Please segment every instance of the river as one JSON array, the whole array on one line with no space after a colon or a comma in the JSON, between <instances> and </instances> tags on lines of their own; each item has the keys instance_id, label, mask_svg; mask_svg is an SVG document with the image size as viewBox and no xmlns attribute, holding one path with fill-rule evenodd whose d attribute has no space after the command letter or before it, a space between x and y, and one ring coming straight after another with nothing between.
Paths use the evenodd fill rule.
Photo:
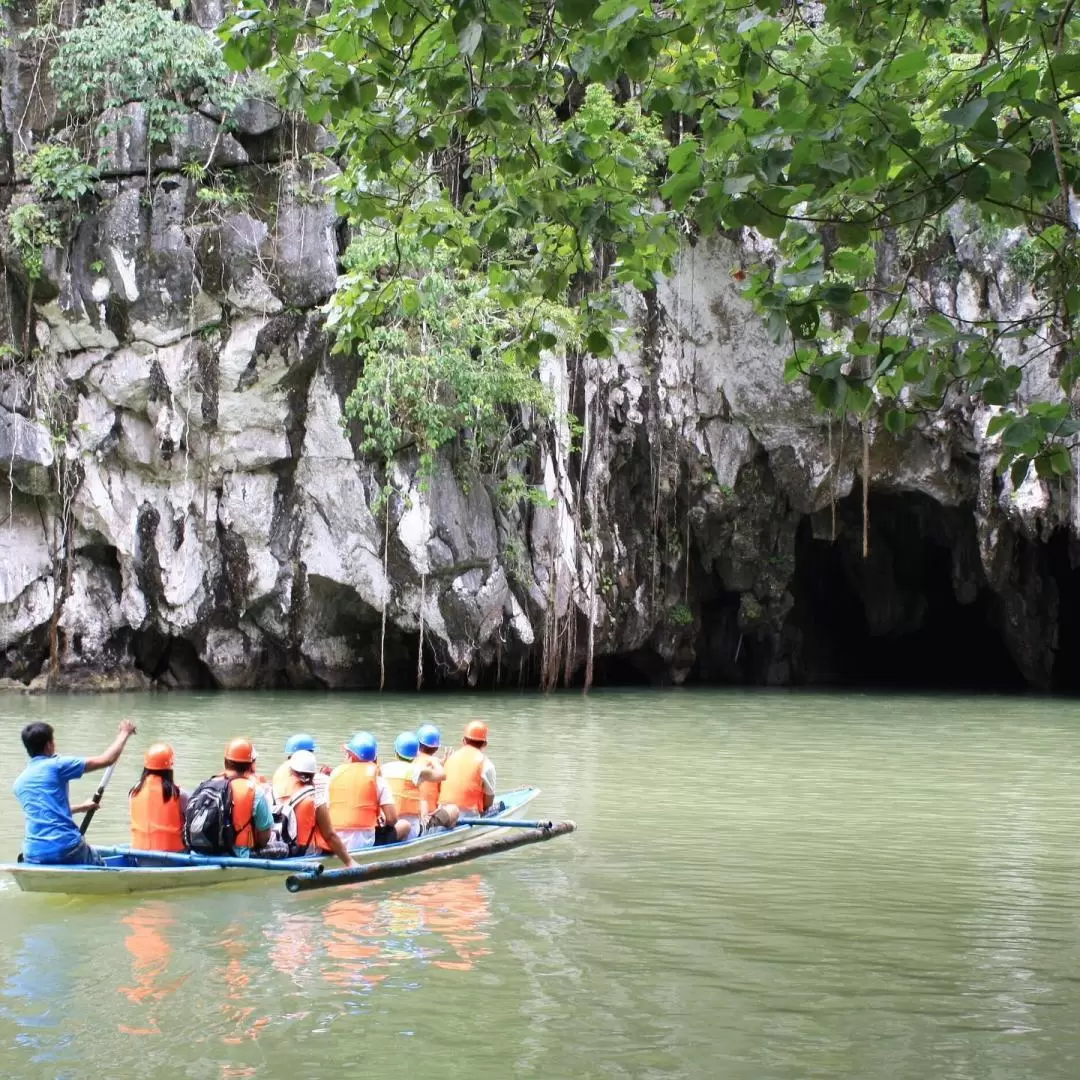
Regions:
<instances>
[{"instance_id":1,"label":"river","mask_svg":"<svg viewBox=\"0 0 1080 1080\"><path fill-rule=\"evenodd\" d=\"M123 788L136 778L144 746L165 737L177 748L177 778L188 787L214 770L227 737L251 734L268 773L291 730L311 730L329 761L352 729L371 728L387 751L398 729L431 720L455 738L467 717L488 718L501 788L538 784L537 815L578 821L574 836L428 876L293 896L278 882L119 900L34 897L0 885L0 1075L22 1078L143 1077L532 1077L916 1080L1075 1080L1080 1068L1080 728L1074 703L1034 698L964 698L763 692L629 691L551 696L175 695L40 699L5 697L0 850L9 859L18 851L22 822L9 788L23 761L17 731L32 718L55 723L61 752L97 753L126 714L140 725L90 835L100 843L125 840ZM90 795L88 778L72 787L73 800Z\"/></svg>"}]
</instances>

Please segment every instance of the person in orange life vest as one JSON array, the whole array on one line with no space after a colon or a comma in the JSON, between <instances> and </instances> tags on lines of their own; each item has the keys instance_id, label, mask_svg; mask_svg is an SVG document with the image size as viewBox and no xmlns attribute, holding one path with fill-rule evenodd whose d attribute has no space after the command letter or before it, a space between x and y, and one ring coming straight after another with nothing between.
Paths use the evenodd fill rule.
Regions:
<instances>
[{"instance_id":1,"label":"person in orange life vest","mask_svg":"<svg viewBox=\"0 0 1080 1080\"><path fill-rule=\"evenodd\" d=\"M287 740L284 747L285 759L275 772L272 779L272 786L273 798L276 803L282 803L292 795L298 786L296 779L291 768L291 756L302 749L313 753L317 752L317 746L312 736L302 733L291 735Z\"/></svg>"},{"instance_id":2,"label":"person in orange life vest","mask_svg":"<svg viewBox=\"0 0 1080 1080\"><path fill-rule=\"evenodd\" d=\"M281 801L282 817L282 838L290 845L289 856L300 856L325 851L332 852L347 868L355 865L341 838L333 828L329 808L329 778L320 773L315 753L301 748L289 758L290 772L295 783L291 786L289 795Z\"/></svg>"},{"instance_id":3,"label":"person in orange life vest","mask_svg":"<svg viewBox=\"0 0 1080 1080\"><path fill-rule=\"evenodd\" d=\"M236 833L235 852L238 857L246 857L255 849L265 848L271 839L273 820L271 810L266 797L260 789L253 765L257 756L254 746L246 738L235 738L226 746L223 776L232 781L233 812L233 822Z\"/></svg>"},{"instance_id":4,"label":"person in orange life vest","mask_svg":"<svg viewBox=\"0 0 1080 1080\"><path fill-rule=\"evenodd\" d=\"M175 785L173 776L174 754L172 747L166 743L160 742L151 746L144 755L144 766L140 780L129 790L129 810L131 822L131 845L135 850L183 852L182 829L188 794Z\"/></svg>"},{"instance_id":5,"label":"person in orange life vest","mask_svg":"<svg viewBox=\"0 0 1080 1080\"><path fill-rule=\"evenodd\" d=\"M445 807L437 810L437 789L446 774L441 761L430 755L420 756L418 736L411 732L402 732L394 743L396 759L381 767L380 772L385 779L395 800L399 820L409 824L410 830L407 838L412 839L431 829L456 823L456 808ZM432 799L432 786L436 790Z\"/></svg>"},{"instance_id":6,"label":"person in orange life vest","mask_svg":"<svg viewBox=\"0 0 1080 1080\"><path fill-rule=\"evenodd\" d=\"M440 826L449 828L456 825L459 813L458 807L450 803L439 806L439 799L442 782L445 778L444 756L442 760L437 756L441 742L441 733L436 725L424 724L417 730L418 752L415 760L418 766L429 766L432 771L430 779L418 780L417 785L420 789L423 806L423 813L432 816L430 821L425 820L425 831Z\"/></svg>"},{"instance_id":7,"label":"person in orange life vest","mask_svg":"<svg viewBox=\"0 0 1080 1080\"><path fill-rule=\"evenodd\" d=\"M446 776L440 788L439 800L440 806L453 804L466 813L479 814L486 812L494 803L496 778L494 766L484 752L488 741L488 729L486 723L474 719L466 725L462 745L449 756L444 765Z\"/></svg>"},{"instance_id":8,"label":"person in orange life vest","mask_svg":"<svg viewBox=\"0 0 1080 1080\"><path fill-rule=\"evenodd\" d=\"M392 843L408 836L408 823L398 821L396 803L386 781L380 774L377 759L377 741L369 732L358 732L343 746L345 761L334 769L329 780L330 822L350 851L380 844Z\"/></svg>"}]
</instances>

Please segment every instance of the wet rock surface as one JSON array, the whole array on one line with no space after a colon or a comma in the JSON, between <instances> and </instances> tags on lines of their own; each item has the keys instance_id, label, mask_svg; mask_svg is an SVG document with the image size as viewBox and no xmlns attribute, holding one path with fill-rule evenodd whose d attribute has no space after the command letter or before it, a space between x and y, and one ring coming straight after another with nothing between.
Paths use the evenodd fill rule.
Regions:
<instances>
[{"instance_id":1,"label":"wet rock surface","mask_svg":"<svg viewBox=\"0 0 1080 1080\"><path fill-rule=\"evenodd\" d=\"M129 105L106 146L104 176L61 249L50 252L28 308L37 363L6 362L0 376L0 470L9 482L0 542L0 680L37 690L161 687L341 687L581 683L591 650L596 681L810 683L961 678L990 666L1003 683L1069 687L1080 678L1067 659L1080 634L1077 532L1080 510L1071 491L1031 479L1017 492L995 474L997 447L983 436L990 413L959 400L903 437L823 420L801 387L783 382L783 354L742 299L732 272L748 253L721 237L686 245L676 273L652 296L628 295L626 343L613 360L546 358L542 374L565 415L540 429L526 480L546 497L509 504L491 481L446 458L423 481L406 453L395 468L396 495L381 505L382 477L343 423L344 399L355 379L355 359L331 354L319 307L335 289L344 235L326 187L335 166L306 150L331 147L325 134L252 94L227 126L205 105L167 146L148 147L142 107ZM928 272L926 288L957 312L1003 318L1029 301L1005 262L958 217L952 224L952 262ZM3 167L13 176L13 150L32 146L52 121L50 92L31 88L25 64L5 66ZM27 308L28 280L6 245L11 311ZM1036 361L1027 368L1025 394L1053 393L1050 373ZM221 13L205 3L193 10L207 29ZM16 30L27 14L16 5L4 15ZM864 557L863 479L870 481Z\"/></svg>"}]
</instances>

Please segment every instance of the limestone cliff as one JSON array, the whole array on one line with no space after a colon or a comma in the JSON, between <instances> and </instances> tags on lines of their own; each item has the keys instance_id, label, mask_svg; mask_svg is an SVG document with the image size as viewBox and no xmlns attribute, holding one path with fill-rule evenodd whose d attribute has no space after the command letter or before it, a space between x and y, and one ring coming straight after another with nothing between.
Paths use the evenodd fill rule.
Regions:
<instances>
[{"instance_id":1,"label":"limestone cliff","mask_svg":"<svg viewBox=\"0 0 1080 1080\"><path fill-rule=\"evenodd\" d=\"M687 243L676 275L653 295L627 297L630 335L615 361L546 359L543 375L560 403L561 422L539 426L528 481L544 487L552 505L507 504L447 456L423 484L403 458L388 518L373 509L381 478L358 451L361 433L343 423L343 401L356 382L356 363L330 352L320 308L333 291L346 235L323 186L335 167L326 133L252 94L224 128L213 109L191 110L183 134L151 147L141 106L128 105L115 128L94 193L82 199L34 280L8 238L4 246L6 303L4 372L0 373L0 462L9 492L0 537L0 676L57 687L136 685L365 687L430 685L531 685L581 681L591 651L596 679L788 683L869 678L921 681L955 668L1044 686L1072 684L1075 499L1032 479L1017 493L995 476L996 448L982 437L989 414L960 399L898 441L880 429L826 423L800 387L783 383L783 355L741 299L732 271L755 254L732 238ZM20 41L34 10L18 3L3 10L8 32L2 87L4 207L29 199L17 156L44 140L57 119L39 46ZM1007 316L1030 301L1000 242L988 247L959 214L920 284L953 311ZM1045 361L1028 365L1025 393L1054 393ZM862 474L869 463L868 556L863 558ZM202 3L194 16L208 28L221 13Z\"/></svg>"}]
</instances>

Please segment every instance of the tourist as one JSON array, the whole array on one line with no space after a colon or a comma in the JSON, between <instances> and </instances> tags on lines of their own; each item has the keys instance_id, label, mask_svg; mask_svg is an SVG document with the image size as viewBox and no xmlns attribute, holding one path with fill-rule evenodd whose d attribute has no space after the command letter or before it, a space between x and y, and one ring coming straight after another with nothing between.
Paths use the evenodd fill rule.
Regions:
<instances>
[{"instance_id":1,"label":"tourist","mask_svg":"<svg viewBox=\"0 0 1080 1080\"><path fill-rule=\"evenodd\" d=\"M406 822L398 822L396 805L385 779L381 776L377 760L377 742L369 732L358 732L343 747L346 760L331 772L329 783L330 816L332 825L350 851L405 839L410 828Z\"/></svg>"},{"instance_id":2,"label":"tourist","mask_svg":"<svg viewBox=\"0 0 1080 1080\"><path fill-rule=\"evenodd\" d=\"M436 756L441 735L435 726L428 724L422 726L415 735L410 732L402 733L394 745L399 760L383 766L382 771L397 801L399 818L410 823L410 839L437 829L453 827L457 823L458 809L454 805L438 806L439 788L446 774L443 764Z\"/></svg>"},{"instance_id":3,"label":"tourist","mask_svg":"<svg viewBox=\"0 0 1080 1080\"><path fill-rule=\"evenodd\" d=\"M119 725L117 736L109 747L97 757L83 758L57 755L53 728L45 722L30 723L22 729L21 739L31 760L14 783L14 791L26 818L23 858L30 863L72 865L104 865L101 857L84 839L72 815L92 809L93 801L71 807L67 784L87 773L104 769L118 760L129 738L137 732L133 721L124 718Z\"/></svg>"},{"instance_id":4,"label":"tourist","mask_svg":"<svg viewBox=\"0 0 1080 1080\"><path fill-rule=\"evenodd\" d=\"M444 765L446 775L441 785L439 796L439 806L453 805L466 813L481 814L490 809L494 802L496 778L494 765L484 752L488 741L488 728L485 722L473 720L466 725L462 745L447 758Z\"/></svg>"},{"instance_id":5,"label":"tourist","mask_svg":"<svg viewBox=\"0 0 1080 1080\"><path fill-rule=\"evenodd\" d=\"M183 838L183 823L188 795L175 785L173 773L175 756L172 747L168 743L160 742L152 745L144 754L144 766L141 777L129 791L129 810L131 826L131 847L137 850L146 851L181 852L185 849Z\"/></svg>"},{"instance_id":6,"label":"tourist","mask_svg":"<svg viewBox=\"0 0 1080 1080\"><path fill-rule=\"evenodd\" d=\"M285 759L275 772L272 779L272 790L274 801L281 804L294 793L298 786L294 775L291 769L291 758L297 751L304 750L313 753L317 752L317 747L313 737L304 733L298 733L291 736L286 740L284 749Z\"/></svg>"},{"instance_id":7,"label":"tourist","mask_svg":"<svg viewBox=\"0 0 1080 1080\"><path fill-rule=\"evenodd\" d=\"M273 819L268 799L261 790L254 769L257 754L251 742L245 738L235 738L225 747L224 772L203 782L192 794L185 813L185 839L189 847L201 854L230 855L241 858L248 857L254 849L270 857L284 852L284 844L271 844ZM231 801L231 821L225 821L225 808Z\"/></svg>"},{"instance_id":8,"label":"tourist","mask_svg":"<svg viewBox=\"0 0 1080 1080\"><path fill-rule=\"evenodd\" d=\"M334 853L347 868L355 865L344 843L333 827L329 810L329 785L326 777L319 773L315 753L308 749L299 749L292 754L288 763L293 783L281 805L282 817L281 838L288 846L288 856L300 856L322 852Z\"/></svg>"}]
</instances>

